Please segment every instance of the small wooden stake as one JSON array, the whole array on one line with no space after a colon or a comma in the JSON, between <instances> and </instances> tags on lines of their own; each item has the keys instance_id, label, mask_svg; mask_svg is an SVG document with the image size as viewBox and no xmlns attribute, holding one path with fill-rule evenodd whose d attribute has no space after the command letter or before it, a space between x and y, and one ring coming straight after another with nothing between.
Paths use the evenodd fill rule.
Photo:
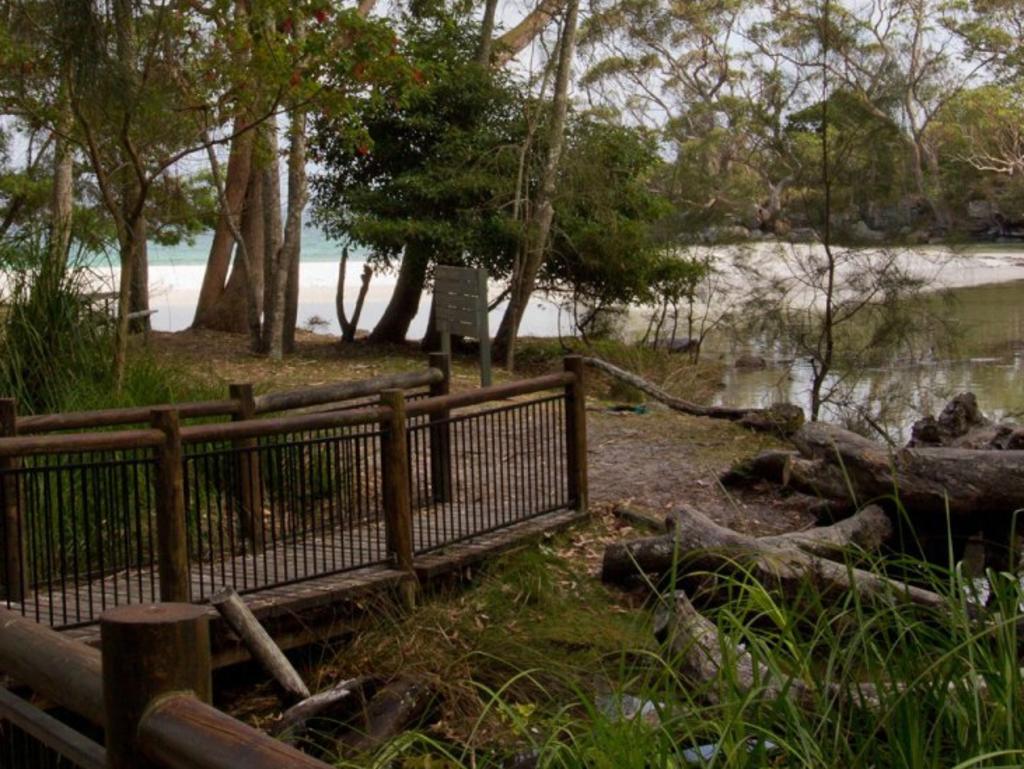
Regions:
<instances>
[{"instance_id":1,"label":"small wooden stake","mask_svg":"<svg viewBox=\"0 0 1024 769\"><path fill-rule=\"evenodd\" d=\"M13 602L20 602L24 600L26 587L25 580L25 553L22 526L19 487L16 471L21 460L13 457L1 457L0 462L0 470L4 470L0 484L0 493L2 497L3 519L0 523L3 527L4 539L4 568L0 570L0 579L5 587L7 599ZM15 436L17 432L17 410L16 399L4 398L0 400L0 436Z\"/></svg>"},{"instance_id":2,"label":"small wooden stake","mask_svg":"<svg viewBox=\"0 0 1024 769\"><path fill-rule=\"evenodd\" d=\"M196 605L176 603L123 605L103 613L100 620L104 704L106 713L106 749L109 769L155 769L158 765L145 757L138 738L138 726L152 705L167 693L190 691L201 701L210 703L212 696L210 645L207 609Z\"/></svg>"},{"instance_id":3,"label":"small wooden stake","mask_svg":"<svg viewBox=\"0 0 1024 769\"><path fill-rule=\"evenodd\" d=\"M284 698L288 704L310 698L310 692L304 681L287 658L233 588L227 587L211 596L210 602L239 637L252 655L274 679L284 694Z\"/></svg>"},{"instance_id":4,"label":"small wooden stake","mask_svg":"<svg viewBox=\"0 0 1024 769\"><path fill-rule=\"evenodd\" d=\"M160 580L160 600L167 602L188 602L190 598L190 588L184 496L183 469L183 453L179 427L179 414L174 408L163 407L151 410L151 425L165 433L165 441L157 450L157 475L156 484L158 569Z\"/></svg>"},{"instance_id":5,"label":"small wooden stake","mask_svg":"<svg viewBox=\"0 0 1024 769\"><path fill-rule=\"evenodd\" d=\"M575 380L566 386L565 426L566 432L568 487L570 503L573 509L583 512L588 509L588 491L587 446L584 367L583 357L574 355L564 357L564 371L574 374Z\"/></svg>"}]
</instances>

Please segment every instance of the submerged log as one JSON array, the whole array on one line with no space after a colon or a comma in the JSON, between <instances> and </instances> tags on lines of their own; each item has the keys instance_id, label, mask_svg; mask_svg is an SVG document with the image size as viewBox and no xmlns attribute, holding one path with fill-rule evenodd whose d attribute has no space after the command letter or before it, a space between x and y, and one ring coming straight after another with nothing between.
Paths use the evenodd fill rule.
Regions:
<instances>
[{"instance_id":1,"label":"submerged log","mask_svg":"<svg viewBox=\"0 0 1024 769\"><path fill-rule=\"evenodd\" d=\"M740 422L751 429L788 435L798 429L804 420L803 411L797 406L787 403L776 404L766 409L753 409L719 406L707 406L673 396L647 380L628 371L598 358L585 357L583 362L637 389L674 410L686 414Z\"/></svg>"}]
</instances>

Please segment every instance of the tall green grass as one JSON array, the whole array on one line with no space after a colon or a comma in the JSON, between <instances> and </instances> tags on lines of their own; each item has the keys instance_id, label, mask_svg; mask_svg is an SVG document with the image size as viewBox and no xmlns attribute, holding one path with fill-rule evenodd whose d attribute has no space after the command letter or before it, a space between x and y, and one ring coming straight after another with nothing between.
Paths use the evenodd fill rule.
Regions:
<instances>
[{"instance_id":1,"label":"tall green grass","mask_svg":"<svg viewBox=\"0 0 1024 769\"><path fill-rule=\"evenodd\" d=\"M144 405L205 397L223 397L223 393L137 349L131 353L122 388L115 388L112 362L114 325L107 311L90 296L98 284L88 264L88 255L83 252L70 259L60 270L45 270L48 247L45 238L25 236L0 248L0 396L17 398L20 413L45 413L121 406Z\"/></svg>"},{"instance_id":2,"label":"tall green grass","mask_svg":"<svg viewBox=\"0 0 1024 769\"><path fill-rule=\"evenodd\" d=\"M434 731L407 735L380 751L372 766L433 767L508 767L511 753L531 754L531 764L545 769L649 769L653 767L848 767L852 769L915 769L1024 766L1024 687L1019 662L1017 622L1024 598L1017 575L987 573L992 592L983 621L968 618L966 603L974 588L955 563L920 571L929 588L947 598L943 611L924 611L894 599L863 602L856 593L824 597L809 586L801 595L784 597L748 578L717 576L717 595L728 594L728 600L700 608L718 627L725 651L742 646L776 679L806 681L818 686L812 702L803 706L786 697L771 699L762 688L744 692L729 671L718 680L699 684L682 676L680 661L655 643L626 646L605 654L602 663L573 670L536 660L495 686L478 668L467 685L479 688L485 708L476 716L481 729L497 715L512 736L489 746L457 743ZM625 719L615 704L628 695L655 704L657 719ZM891 560L856 552L850 562L882 574L892 568ZM877 686L878 703L866 703L857 695L862 682ZM667 594L654 596L654 604L671 602ZM530 692L529 708L523 705L523 691ZM635 613L649 616L651 605Z\"/></svg>"}]
</instances>

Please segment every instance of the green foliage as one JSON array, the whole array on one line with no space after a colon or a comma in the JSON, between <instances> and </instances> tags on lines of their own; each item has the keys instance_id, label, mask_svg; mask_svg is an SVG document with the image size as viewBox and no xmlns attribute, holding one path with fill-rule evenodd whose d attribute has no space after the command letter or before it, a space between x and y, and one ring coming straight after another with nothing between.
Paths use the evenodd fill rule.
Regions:
<instances>
[{"instance_id":1,"label":"green foliage","mask_svg":"<svg viewBox=\"0 0 1024 769\"><path fill-rule=\"evenodd\" d=\"M641 130L603 122L582 114L572 119L567 137L554 206L556 217L550 254L542 269L542 280L551 288L568 292L574 301L595 308L644 302L650 297L653 284L664 261L661 256L664 244L658 241L654 225L670 212L669 202L654 190L650 179L660 163L653 136Z\"/></svg>"},{"instance_id":2,"label":"green foliage","mask_svg":"<svg viewBox=\"0 0 1024 769\"><path fill-rule=\"evenodd\" d=\"M81 253L54 282L40 280L40 268L48 251L45 239L28 237L0 246L0 267L9 276L0 307L0 393L18 399L20 413L43 413L174 402L208 396L211 390L184 372L160 363L144 353L132 357L121 392L115 393L110 350L113 344L112 318L89 296L93 292L88 253Z\"/></svg>"},{"instance_id":3,"label":"green foliage","mask_svg":"<svg viewBox=\"0 0 1024 769\"><path fill-rule=\"evenodd\" d=\"M930 138L941 148L943 187L947 199L953 206L964 207L972 200L988 201L1005 214L1018 217L1024 212L1024 101L1020 83L1005 85L992 84L966 91L951 99L938 115L930 131Z\"/></svg>"},{"instance_id":4,"label":"green foliage","mask_svg":"<svg viewBox=\"0 0 1024 769\"><path fill-rule=\"evenodd\" d=\"M882 576L902 567L913 569L920 584L946 598L946 606L932 612L898 600L862 601L856 593L823 596L810 584L800 593L783 597L746 576L717 576L716 588L729 594L729 601L699 607L721 634L726 659L735 648L745 648L765 675L752 691L745 690L727 664L721 677L701 683L686 675L687 667L670 649L654 644L646 620L654 609L671 607L671 593L656 595L648 607L617 603L586 570L583 552L598 532L591 528L575 537L583 553L568 547L514 555L497 564L463 595L436 598L388 632L375 633L377 655L361 640L338 659L348 675L400 662L404 671L424 669L441 678L446 703L463 691L464 725L451 712L439 731L404 735L359 766L506 767L511 754L533 753L541 769L644 769L667 766L810 769L954 769L1019 766L1024 758L1024 686L1017 660L1019 607L1024 594L1016 576L989 571L984 575L992 593L984 623L970 620L964 601L977 599L977 583L964 576L959 564L922 569L920 561L878 557L851 549L847 562ZM768 680L804 680L816 693L805 707L786 697L767 698ZM651 718L622 717L628 697L653 704ZM875 685L879 701L873 705L858 695L860 683ZM701 745L709 751L702 760L695 755Z\"/></svg>"},{"instance_id":5,"label":"green foliage","mask_svg":"<svg viewBox=\"0 0 1024 769\"><path fill-rule=\"evenodd\" d=\"M831 183L833 187L833 211L865 212L875 206L895 206L912 191L907 158L906 142L894 122L878 112L878 106L866 103L859 95L841 90L830 95L827 107ZM801 173L797 176L789 206L802 210L818 225L824 221L823 192L821 185L822 148L821 134L825 108L820 102L790 115L786 127Z\"/></svg>"},{"instance_id":6,"label":"green foliage","mask_svg":"<svg viewBox=\"0 0 1024 769\"><path fill-rule=\"evenodd\" d=\"M411 63L411 83L383 94L363 94L349 114L317 118L311 154L324 170L313 178L315 218L331 237L348 238L369 247L373 258L388 265L411 243L445 263L486 264L496 275L508 269L517 232L506 209L513 195L521 125L522 96L506 74L483 69L473 61L478 31L465 18L438 8L430 16L405 17L400 53Z\"/></svg>"}]
</instances>

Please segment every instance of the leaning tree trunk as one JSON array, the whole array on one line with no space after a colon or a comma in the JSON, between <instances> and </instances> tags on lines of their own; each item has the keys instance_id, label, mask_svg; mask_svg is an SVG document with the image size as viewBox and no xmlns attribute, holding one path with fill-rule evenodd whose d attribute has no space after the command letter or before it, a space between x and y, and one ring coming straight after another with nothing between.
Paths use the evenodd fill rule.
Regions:
<instances>
[{"instance_id":1,"label":"leaning tree trunk","mask_svg":"<svg viewBox=\"0 0 1024 769\"><path fill-rule=\"evenodd\" d=\"M232 140L224 186L224 197L226 201L226 211L223 205L215 229L193 322L194 328L217 328L216 322L224 316L216 307L226 289L235 241L230 224L229 215L236 221L241 213L249 187L255 132L250 130L242 131L246 124L242 117L237 117L234 124L235 135Z\"/></svg>"},{"instance_id":2,"label":"leaning tree trunk","mask_svg":"<svg viewBox=\"0 0 1024 769\"><path fill-rule=\"evenodd\" d=\"M522 261L518 275L513 275L510 300L498 329L494 346L495 355L504 359L508 369L514 368L514 346L523 315L535 287L537 277L543 264L554 215L554 200L564 141L572 63L575 51L579 0L569 0L560 44L553 102L553 112L548 133L548 151L535 204L534 228L525 257Z\"/></svg>"},{"instance_id":3,"label":"leaning tree trunk","mask_svg":"<svg viewBox=\"0 0 1024 769\"><path fill-rule=\"evenodd\" d=\"M394 289L385 311L370 335L369 340L373 343L388 343L399 344L405 341L411 324L417 313L425 285L427 270L432 255L430 247L420 241L409 241L406 246Z\"/></svg>"},{"instance_id":4,"label":"leaning tree trunk","mask_svg":"<svg viewBox=\"0 0 1024 769\"><path fill-rule=\"evenodd\" d=\"M258 314L262 306L263 286L264 225L263 218L262 187L263 175L255 171L251 176L238 232L244 242L247 258L243 258L240 247L236 246L230 274L223 293L211 307L206 317L205 328L234 333L251 333L250 301L255 300Z\"/></svg>"},{"instance_id":5,"label":"leaning tree trunk","mask_svg":"<svg viewBox=\"0 0 1024 769\"><path fill-rule=\"evenodd\" d=\"M652 383L626 370L598 358L584 357L584 363L639 390L676 411L690 415L737 421L751 429L788 435L794 432L803 424L804 416L802 410L793 404L779 403L765 409L754 409L720 406L707 406L682 399L671 395Z\"/></svg>"}]
</instances>

